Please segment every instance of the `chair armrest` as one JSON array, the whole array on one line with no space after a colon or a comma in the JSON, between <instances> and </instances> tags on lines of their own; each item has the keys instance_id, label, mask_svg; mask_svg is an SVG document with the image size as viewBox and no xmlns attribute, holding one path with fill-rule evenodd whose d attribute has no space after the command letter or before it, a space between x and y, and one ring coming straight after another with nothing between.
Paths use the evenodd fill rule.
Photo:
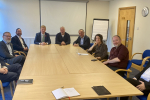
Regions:
<instances>
[{"instance_id":1,"label":"chair armrest","mask_svg":"<svg viewBox=\"0 0 150 100\"><path fill-rule=\"evenodd\" d=\"M24 52L20 51L19 51L21 56L22 53L26 58L26 54Z\"/></svg>"},{"instance_id":2,"label":"chair armrest","mask_svg":"<svg viewBox=\"0 0 150 100\"><path fill-rule=\"evenodd\" d=\"M142 53L134 53L131 58L132 60L133 58L136 54L144 54Z\"/></svg>"},{"instance_id":3,"label":"chair armrest","mask_svg":"<svg viewBox=\"0 0 150 100\"><path fill-rule=\"evenodd\" d=\"M119 69L114 72L124 71L127 72L132 72L132 70L128 69L129 70L123 69Z\"/></svg>"},{"instance_id":4,"label":"chair armrest","mask_svg":"<svg viewBox=\"0 0 150 100\"><path fill-rule=\"evenodd\" d=\"M95 53L93 53L92 56L95 56Z\"/></svg>"},{"instance_id":5,"label":"chair armrest","mask_svg":"<svg viewBox=\"0 0 150 100\"><path fill-rule=\"evenodd\" d=\"M3 89L3 85L0 79L0 89L4 90Z\"/></svg>"},{"instance_id":6,"label":"chair armrest","mask_svg":"<svg viewBox=\"0 0 150 100\"><path fill-rule=\"evenodd\" d=\"M16 54L18 53L19 55L19 51L14 51L15 55Z\"/></svg>"},{"instance_id":7,"label":"chair armrest","mask_svg":"<svg viewBox=\"0 0 150 100\"><path fill-rule=\"evenodd\" d=\"M6 63L4 64L8 65L10 64Z\"/></svg>"},{"instance_id":8,"label":"chair armrest","mask_svg":"<svg viewBox=\"0 0 150 100\"><path fill-rule=\"evenodd\" d=\"M109 59L105 59L101 60L101 62L104 62L108 60Z\"/></svg>"},{"instance_id":9,"label":"chair armrest","mask_svg":"<svg viewBox=\"0 0 150 100\"><path fill-rule=\"evenodd\" d=\"M150 59L150 56L146 57L145 57L142 62L141 66L143 67L143 66L148 59Z\"/></svg>"},{"instance_id":10,"label":"chair armrest","mask_svg":"<svg viewBox=\"0 0 150 100\"><path fill-rule=\"evenodd\" d=\"M26 58L26 54L24 52L20 51L14 51L15 54L17 54L21 55L22 53Z\"/></svg>"},{"instance_id":11,"label":"chair armrest","mask_svg":"<svg viewBox=\"0 0 150 100\"><path fill-rule=\"evenodd\" d=\"M127 74L126 77L129 78L129 74L132 72L129 68L128 70L124 69L119 69L114 72L124 71L128 73Z\"/></svg>"},{"instance_id":12,"label":"chair armrest","mask_svg":"<svg viewBox=\"0 0 150 100\"><path fill-rule=\"evenodd\" d=\"M150 100L150 92L147 98L147 100Z\"/></svg>"}]
</instances>

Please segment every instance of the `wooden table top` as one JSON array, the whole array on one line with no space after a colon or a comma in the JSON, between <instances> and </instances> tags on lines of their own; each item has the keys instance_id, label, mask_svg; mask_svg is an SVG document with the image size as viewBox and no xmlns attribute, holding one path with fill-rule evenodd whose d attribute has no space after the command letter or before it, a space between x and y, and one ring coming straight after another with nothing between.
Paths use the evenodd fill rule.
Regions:
<instances>
[{"instance_id":1,"label":"wooden table top","mask_svg":"<svg viewBox=\"0 0 150 100\"><path fill-rule=\"evenodd\" d=\"M59 88L63 86L66 88L70 88L73 87L79 92L81 96L76 97L72 97L71 100L80 99L84 99L105 98L116 97L127 96L131 96L142 95L143 93L141 92L116 73L114 72L106 66L99 61L94 62L90 60L95 58L91 55L83 56L77 54L77 52L84 53L88 53L79 47L75 47L71 45L64 46L60 46L55 44L44 46L31 44L30 47L27 57L20 76L20 79L33 79L33 84L28 85L24 85L18 84L16 88L13 100L55 100L55 98L51 92L52 91ZM99 96L95 93L91 87L94 86L99 86L102 85L106 87L111 93L111 95L107 95Z\"/></svg>"}]
</instances>

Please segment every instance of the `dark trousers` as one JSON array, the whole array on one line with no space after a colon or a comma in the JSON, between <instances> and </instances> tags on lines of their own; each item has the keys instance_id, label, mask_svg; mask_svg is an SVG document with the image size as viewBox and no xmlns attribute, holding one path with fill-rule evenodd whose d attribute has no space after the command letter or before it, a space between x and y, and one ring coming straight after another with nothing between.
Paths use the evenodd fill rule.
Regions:
<instances>
[{"instance_id":1,"label":"dark trousers","mask_svg":"<svg viewBox=\"0 0 150 100\"><path fill-rule=\"evenodd\" d=\"M146 82L142 79L138 80L135 80L131 78L127 78L126 80L134 86L136 87L137 86L141 84L139 81L141 81ZM145 96L149 96L148 95L150 92L150 90L143 90L145 91L141 91L143 92ZM120 100L128 100L128 97L121 97Z\"/></svg>"},{"instance_id":2,"label":"dark trousers","mask_svg":"<svg viewBox=\"0 0 150 100\"><path fill-rule=\"evenodd\" d=\"M107 65L108 67L114 71L118 70L120 68L114 67ZM118 72L117 72L120 76L124 77L125 73L126 72L120 71Z\"/></svg>"},{"instance_id":3,"label":"dark trousers","mask_svg":"<svg viewBox=\"0 0 150 100\"><path fill-rule=\"evenodd\" d=\"M5 62L11 65L11 64L15 64L18 63L22 65L23 66L25 59L26 58L22 55L20 55L11 59L6 59Z\"/></svg>"},{"instance_id":4,"label":"dark trousers","mask_svg":"<svg viewBox=\"0 0 150 100\"><path fill-rule=\"evenodd\" d=\"M7 67L8 69L8 73L6 74L0 74L0 80L3 82L10 82L14 80L18 80L22 69L22 66L21 65L17 63L17 64L8 65Z\"/></svg>"}]
</instances>

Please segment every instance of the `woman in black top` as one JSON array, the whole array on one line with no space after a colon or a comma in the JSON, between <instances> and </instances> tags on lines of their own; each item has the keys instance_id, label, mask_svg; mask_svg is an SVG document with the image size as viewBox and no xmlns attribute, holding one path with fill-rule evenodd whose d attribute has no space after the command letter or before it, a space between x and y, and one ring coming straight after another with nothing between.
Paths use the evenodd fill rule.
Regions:
<instances>
[{"instance_id":1,"label":"woman in black top","mask_svg":"<svg viewBox=\"0 0 150 100\"><path fill-rule=\"evenodd\" d=\"M107 51L108 51L107 45L103 43L103 36L100 34L98 34L96 35L94 41L95 39L95 43L89 48L88 52L92 54L93 53L95 53L95 57L99 60L107 59L108 57Z\"/></svg>"}]
</instances>

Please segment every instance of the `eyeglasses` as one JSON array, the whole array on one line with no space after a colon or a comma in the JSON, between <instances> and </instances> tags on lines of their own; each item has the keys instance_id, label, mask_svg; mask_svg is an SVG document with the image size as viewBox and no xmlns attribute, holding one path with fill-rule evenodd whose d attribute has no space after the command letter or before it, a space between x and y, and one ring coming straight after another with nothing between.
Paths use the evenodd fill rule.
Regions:
<instances>
[{"instance_id":1,"label":"eyeglasses","mask_svg":"<svg viewBox=\"0 0 150 100\"><path fill-rule=\"evenodd\" d=\"M7 38L11 38L12 36L3 35L7 37Z\"/></svg>"}]
</instances>

